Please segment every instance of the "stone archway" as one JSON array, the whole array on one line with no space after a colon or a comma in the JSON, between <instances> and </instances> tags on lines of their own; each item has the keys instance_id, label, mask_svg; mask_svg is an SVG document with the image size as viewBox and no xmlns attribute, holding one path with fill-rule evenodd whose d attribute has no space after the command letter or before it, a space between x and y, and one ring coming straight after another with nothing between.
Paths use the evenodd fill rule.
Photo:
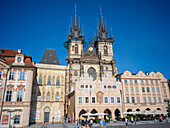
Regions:
<instances>
[{"instance_id":1,"label":"stone archway","mask_svg":"<svg viewBox=\"0 0 170 128\"><path fill-rule=\"evenodd\" d=\"M150 108L146 108L147 112L148 111L152 110Z\"/></svg>"},{"instance_id":2,"label":"stone archway","mask_svg":"<svg viewBox=\"0 0 170 128\"><path fill-rule=\"evenodd\" d=\"M141 109L137 108L136 111L139 112L140 110Z\"/></svg>"},{"instance_id":3,"label":"stone archway","mask_svg":"<svg viewBox=\"0 0 170 128\"><path fill-rule=\"evenodd\" d=\"M97 109L94 109L91 111L92 114L99 113L95 110ZM99 116L94 116L96 118Z\"/></svg>"},{"instance_id":4,"label":"stone archway","mask_svg":"<svg viewBox=\"0 0 170 128\"><path fill-rule=\"evenodd\" d=\"M106 109L105 108L104 113L107 113L109 115L107 116L105 114L104 119L106 119L106 117L113 119L112 118L112 114L110 110L111 109Z\"/></svg>"},{"instance_id":5,"label":"stone archway","mask_svg":"<svg viewBox=\"0 0 170 128\"><path fill-rule=\"evenodd\" d=\"M118 109L115 110L115 115L116 119L120 118L120 110Z\"/></svg>"},{"instance_id":6,"label":"stone archway","mask_svg":"<svg viewBox=\"0 0 170 128\"><path fill-rule=\"evenodd\" d=\"M132 112L132 109L127 109L127 112Z\"/></svg>"},{"instance_id":7,"label":"stone archway","mask_svg":"<svg viewBox=\"0 0 170 128\"><path fill-rule=\"evenodd\" d=\"M49 122L50 110L50 108L49 107L45 107L44 110L44 122Z\"/></svg>"},{"instance_id":8,"label":"stone archway","mask_svg":"<svg viewBox=\"0 0 170 128\"><path fill-rule=\"evenodd\" d=\"M155 109L158 110L162 110L159 108Z\"/></svg>"},{"instance_id":9,"label":"stone archway","mask_svg":"<svg viewBox=\"0 0 170 128\"><path fill-rule=\"evenodd\" d=\"M87 112L83 109L79 112L79 117L83 114Z\"/></svg>"}]
</instances>

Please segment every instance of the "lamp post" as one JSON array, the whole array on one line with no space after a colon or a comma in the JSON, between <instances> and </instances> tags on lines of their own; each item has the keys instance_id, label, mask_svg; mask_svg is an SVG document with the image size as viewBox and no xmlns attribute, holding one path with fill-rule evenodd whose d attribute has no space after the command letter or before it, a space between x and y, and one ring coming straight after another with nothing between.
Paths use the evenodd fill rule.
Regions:
<instances>
[{"instance_id":1,"label":"lamp post","mask_svg":"<svg viewBox=\"0 0 170 128\"><path fill-rule=\"evenodd\" d=\"M124 111L123 98L122 89L122 87L120 91L121 97L121 99L122 103L121 101L122 105L122 114ZM124 115L123 113L123 117L124 119Z\"/></svg>"}]
</instances>

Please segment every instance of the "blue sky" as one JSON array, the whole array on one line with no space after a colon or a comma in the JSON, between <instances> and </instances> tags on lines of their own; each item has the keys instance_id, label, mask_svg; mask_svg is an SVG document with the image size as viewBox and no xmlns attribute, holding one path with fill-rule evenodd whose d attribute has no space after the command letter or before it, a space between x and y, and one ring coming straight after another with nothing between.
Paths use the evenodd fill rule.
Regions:
<instances>
[{"instance_id":1,"label":"blue sky","mask_svg":"<svg viewBox=\"0 0 170 128\"><path fill-rule=\"evenodd\" d=\"M81 25L84 24L85 37L85 41L94 36L94 31L96 34L97 22L97 18L100 18L100 5L102 8L102 13L107 22L107 26L109 30L109 36L110 34L110 26L112 27L114 39L115 41L113 45L114 49L114 57L117 62L118 72L120 73L126 70L130 70L131 72L135 73L141 70L144 72L149 71L149 72L154 71L155 72L159 71L164 74L166 78L170 78L170 38L170 0L62 0L64 1L55 0L0 0L0 47L17 50L18 49L22 49L23 53L33 57L33 61L40 62L46 48L51 48L56 50L60 63L66 65L67 50L63 46L63 42L67 40L69 26L72 15L74 18L74 7L77 3L77 15L80 19Z\"/></svg>"}]
</instances>

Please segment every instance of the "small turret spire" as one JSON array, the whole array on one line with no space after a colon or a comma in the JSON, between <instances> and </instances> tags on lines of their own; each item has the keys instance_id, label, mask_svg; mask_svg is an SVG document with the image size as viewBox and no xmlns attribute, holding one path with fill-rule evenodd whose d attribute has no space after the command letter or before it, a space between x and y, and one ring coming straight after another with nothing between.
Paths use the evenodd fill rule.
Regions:
<instances>
[{"instance_id":1,"label":"small turret spire","mask_svg":"<svg viewBox=\"0 0 170 128\"><path fill-rule=\"evenodd\" d=\"M80 16L79 18L79 30L80 28Z\"/></svg>"},{"instance_id":2,"label":"small turret spire","mask_svg":"<svg viewBox=\"0 0 170 128\"><path fill-rule=\"evenodd\" d=\"M82 26L82 36L84 39L84 23Z\"/></svg>"},{"instance_id":3,"label":"small turret spire","mask_svg":"<svg viewBox=\"0 0 170 128\"><path fill-rule=\"evenodd\" d=\"M113 38L112 31L112 27L110 27L111 31L111 38Z\"/></svg>"}]
</instances>

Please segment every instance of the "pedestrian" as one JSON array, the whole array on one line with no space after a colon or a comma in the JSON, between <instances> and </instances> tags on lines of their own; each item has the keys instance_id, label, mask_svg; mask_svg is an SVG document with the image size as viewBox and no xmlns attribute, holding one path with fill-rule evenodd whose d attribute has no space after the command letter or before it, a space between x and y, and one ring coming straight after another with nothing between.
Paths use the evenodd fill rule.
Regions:
<instances>
[{"instance_id":1,"label":"pedestrian","mask_svg":"<svg viewBox=\"0 0 170 128\"><path fill-rule=\"evenodd\" d=\"M103 120L101 118L100 123L100 127L102 128L103 126Z\"/></svg>"},{"instance_id":2,"label":"pedestrian","mask_svg":"<svg viewBox=\"0 0 170 128\"><path fill-rule=\"evenodd\" d=\"M93 119L91 119L90 122L91 128L93 125Z\"/></svg>"},{"instance_id":3,"label":"pedestrian","mask_svg":"<svg viewBox=\"0 0 170 128\"><path fill-rule=\"evenodd\" d=\"M86 128L90 128L92 127L88 124L87 123Z\"/></svg>"},{"instance_id":4,"label":"pedestrian","mask_svg":"<svg viewBox=\"0 0 170 128\"><path fill-rule=\"evenodd\" d=\"M78 126L78 120L79 119L75 120L75 127L77 128Z\"/></svg>"},{"instance_id":5,"label":"pedestrian","mask_svg":"<svg viewBox=\"0 0 170 128\"><path fill-rule=\"evenodd\" d=\"M126 128L128 128L128 119L126 117L125 120Z\"/></svg>"},{"instance_id":6,"label":"pedestrian","mask_svg":"<svg viewBox=\"0 0 170 128\"><path fill-rule=\"evenodd\" d=\"M131 116L131 122L133 126L133 116Z\"/></svg>"},{"instance_id":7,"label":"pedestrian","mask_svg":"<svg viewBox=\"0 0 170 128\"><path fill-rule=\"evenodd\" d=\"M168 122L167 115L166 116L165 120L166 118L166 122Z\"/></svg>"},{"instance_id":8,"label":"pedestrian","mask_svg":"<svg viewBox=\"0 0 170 128\"><path fill-rule=\"evenodd\" d=\"M44 122L44 127L42 128L48 128L46 126L46 122Z\"/></svg>"},{"instance_id":9,"label":"pedestrian","mask_svg":"<svg viewBox=\"0 0 170 128\"><path fill-rule=\"evenodd\" d=\"M103 128L106 128L106 122L103 118Z\"/></svg>"},{"instance_id":10,"label":"pedestrian","mask_svg":"<svg viewBox=\"0 0 170 128\"><path fill-rule=\"evenodd\" d=\"M114 124L116 124L116 117L114 120Z\"/></svg>"},{"instance_id":11,"label":"pedestrian","mask_svg":"<svg viewBox=\"0 0 170 128\"><path fill-rule=\"evenodd\" d=\"M135 123L136 126L136 117L134 117Z\"/></svg>"}]
</instances>

